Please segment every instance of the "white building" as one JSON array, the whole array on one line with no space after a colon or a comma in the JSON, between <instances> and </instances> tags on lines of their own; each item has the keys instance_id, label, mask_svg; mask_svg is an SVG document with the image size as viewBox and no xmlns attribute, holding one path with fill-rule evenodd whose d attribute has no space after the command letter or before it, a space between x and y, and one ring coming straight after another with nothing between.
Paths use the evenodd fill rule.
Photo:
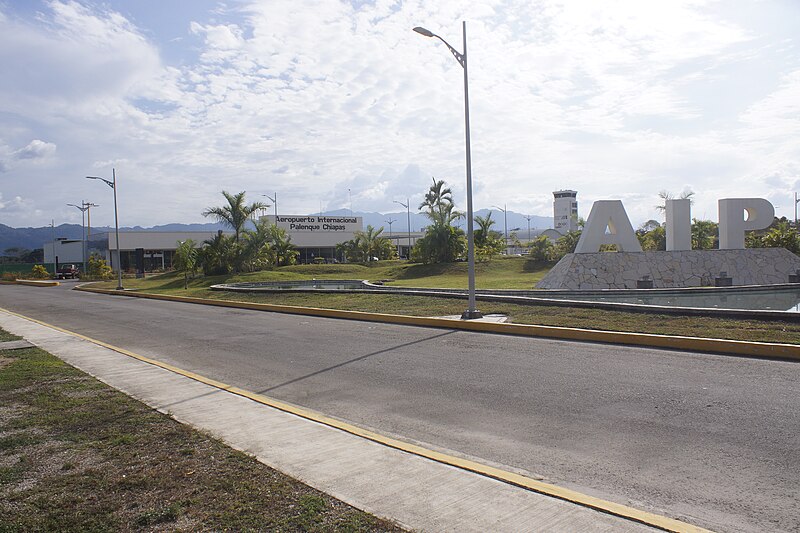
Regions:
<instances>
[{"instance_id":1,"label":"white building","mask_svg":"<svg viewBox=\"0 0 800 533\"><path fill-rule=\"evenodd\" d=\"M81 264L83 261L83 242L80 240L62 238L58 238L54 241L47 242L42 245L44 255L43 262L46 264L51 264L55 262L58 264Z\"/></svg>"},{"instance_id":2,"label":"white building","mask_svg":"<svg viewBox=\"0 0 800 533\"><path fill-rule=\"evenodd\" d=\"M571 190L560 190L554 192L554 228L560 235L564 235L569 232L578 230L577 220L578 216L577 191Z\"/></svg>"},{"instance_id":3,"label":"white building","mask_svg":"<svg viewBox=\"0 0 800 533\"><path fill-rule=\"evenodd\" d=\"M202 247L203 241L213 239L217 232L212 231L188 232L120 231L120 249L121 263L123 271L134 271L147 272L170 269L178 243L190 239L194 242L196 247ZM115 269L116 243L116 235L113 231L108 233L108 249L106 253L106 261Z\"/></svg>"}]
</instances>

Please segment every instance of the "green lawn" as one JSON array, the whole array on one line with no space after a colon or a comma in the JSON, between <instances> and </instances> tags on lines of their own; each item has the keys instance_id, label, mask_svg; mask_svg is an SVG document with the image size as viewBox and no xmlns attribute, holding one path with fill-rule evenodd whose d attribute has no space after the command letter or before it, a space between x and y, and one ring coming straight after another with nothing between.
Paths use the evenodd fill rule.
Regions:
<instances>
[{"instance_id":1,"label":"green lawn","mask_svg":"<svg viewBox=\"0 0 800 533\"><path fill-rule=\"evenodd\" d=\"M401 531L397 527L351 507L278 472L211 437L182 424L109 387L38 348L0 351L0 532L59 531L255 531L354 532ZM8 335L0 329L0 338Z\"/></svg>"},{"instance_id":2,"label":"green lawn","mask_svg":"<svg viewBox=\"0 0 800 533\"><path fill-rule=\"evenodd\" d=\"M460 315L465 308L465 300L433 297L380 294L261 293L257 294L212 291L207 287L216 283L243 281L273 281L311 279L353 279L392 280L387 286L465 288L467 284L466 264L436 265L410 265L396 260L368 266L358 265L307 265L279 268L275 270L224 277L191 279L188 289L183 290L183 278L174 274L167 274L142 280L124 280L126 288L154 293L179 295L222 300L228 300L420 316ZM550 306L503 304L478 301L478 308L485 313L507 314L514 323L619 331L800 344L800 325L776 320L750 320L659 314ZM477 288L529 288L548 271L549 266L533 263L524 258L511 257L477 265ZM100 286L114 289L115 281Z\"/></svg>"}]
</instances>

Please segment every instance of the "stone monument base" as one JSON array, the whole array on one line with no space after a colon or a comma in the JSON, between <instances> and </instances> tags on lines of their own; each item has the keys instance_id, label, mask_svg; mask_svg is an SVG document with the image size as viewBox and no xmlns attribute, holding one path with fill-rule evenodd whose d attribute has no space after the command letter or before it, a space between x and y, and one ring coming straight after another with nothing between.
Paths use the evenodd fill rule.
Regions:
<instances>
[{"instance_id":1,"label":"stone monument base","mask_svg":"<svg viewBox=\"0 0 800 533\"><path fill-rule=\"evenodd\" d=\"M577 254L566 254L536 286L541 289L560 289L583 290L652 288L679 288L688 287L783 284L800 278L800 257L783 248L761 248L757 249L668 251L646 252L608 252Z\"/></svg>"}]
</instances>

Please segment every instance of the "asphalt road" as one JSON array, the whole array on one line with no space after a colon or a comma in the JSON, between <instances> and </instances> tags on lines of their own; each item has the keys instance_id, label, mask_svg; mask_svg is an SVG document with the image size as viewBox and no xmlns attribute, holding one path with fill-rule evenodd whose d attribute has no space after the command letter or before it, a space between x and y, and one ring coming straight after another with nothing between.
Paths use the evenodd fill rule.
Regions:
<instances>
[{"instance_id":1,"label":"asphalt road","mask_svg":"<svg viewBox=\"0 0 800 533\"><path fill-rule=\"evenodd\" d=\"M243 388L307 407L387 434L539 477L546 481L720 531L799 531L800 523L800 363L518 337L288 315L72 292L68 283L56 289L0 285L0 306Z\"/></svg>"}]
</instances>

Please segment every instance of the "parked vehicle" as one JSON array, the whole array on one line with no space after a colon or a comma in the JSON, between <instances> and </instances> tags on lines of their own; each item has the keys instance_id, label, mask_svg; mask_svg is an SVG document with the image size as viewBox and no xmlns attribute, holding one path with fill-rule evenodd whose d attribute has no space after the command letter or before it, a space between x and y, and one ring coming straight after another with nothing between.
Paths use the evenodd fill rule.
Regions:
<instances>
[{"instance_id":1,"label":"parked vehicle","mask_svg":"<svg viewBox=\"0 0 800 533\"><path fill-rule=\"evenodd\" d=\"M80 272L76 265L72 264L66 264L59 267L56 273L56 279L75 279L79 277Z\"/></svg>"}]
</instances>

